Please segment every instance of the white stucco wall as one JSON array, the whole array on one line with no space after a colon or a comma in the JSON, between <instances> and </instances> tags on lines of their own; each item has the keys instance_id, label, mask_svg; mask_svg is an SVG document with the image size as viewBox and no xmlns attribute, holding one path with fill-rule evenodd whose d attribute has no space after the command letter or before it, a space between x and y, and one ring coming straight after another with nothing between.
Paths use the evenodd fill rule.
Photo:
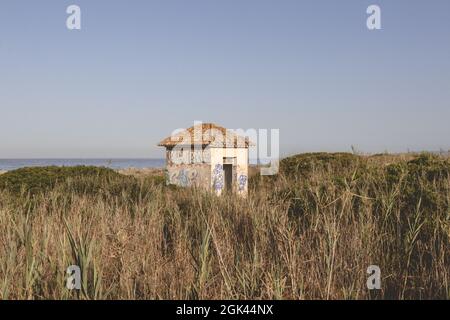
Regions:
<instances>
[{"instance_id":1,"label":"white stucco wall","mask_svg":"<svg viewBox=\"0 0 450 320\"><path fill-rule=\"evenodd\" d=\"M224 179L223 162L224 158L234 158L235 170L235 177L233 185L233 188L239 195L246 196L248 192L248 148L210 148L211 172L211 185L213 190L219 195L221 194L224 188Z\"/></svg>"}]
</instances>

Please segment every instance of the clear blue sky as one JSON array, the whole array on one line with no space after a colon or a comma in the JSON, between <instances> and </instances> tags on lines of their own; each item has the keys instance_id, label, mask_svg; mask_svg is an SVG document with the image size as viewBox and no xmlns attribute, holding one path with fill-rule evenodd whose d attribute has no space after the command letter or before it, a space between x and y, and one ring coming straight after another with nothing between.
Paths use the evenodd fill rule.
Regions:
<instances>
[{"instance_id":1,"label":"clear blue sky","mask_svg":"<svg viewBox=\"0 0 450 320\"><path fill-rule=\"evenodd\" d=\"M38 1L2 0L0 4L0 158L75 157L161 157L163 153L155 144L176 128L191 126L194 120L217 123L230 128L279 128L282 154L310 151L348 151L352 145L365 152L450 149L450 0L419 1L407 0L322 0L191 0L187 1L43 0ZM382 9L382 31L369 31L366 27L366 7L377 3ZM66 8L71 4L80 5L82 12L82 31L69 31L66 27Z\"/></svg>"}]
</instances>

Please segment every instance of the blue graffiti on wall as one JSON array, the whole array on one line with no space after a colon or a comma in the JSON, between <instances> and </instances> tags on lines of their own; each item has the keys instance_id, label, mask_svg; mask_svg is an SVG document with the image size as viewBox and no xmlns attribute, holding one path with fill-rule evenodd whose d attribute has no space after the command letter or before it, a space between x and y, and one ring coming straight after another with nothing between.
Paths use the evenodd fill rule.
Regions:
<instances>
[{"instance_id":1,"label":"blue graffiti on wall","mask_svg":"<svg viewBox=\"0 0 450 320\"><path fill-rule=\"evenodd\" d=\"M184 187L189 186L189 179L186 170L182 169L183 170L180 170L178 177L177 177L179 185Z\"/></svg>"},{"instance_id":2,"label":"blue graffiti on wall","mask_svg":"<svg viewBox=\"0 0 450 320\"><path fill-rule=\"evenodd\" d=\"M198 172L196 170L182 169L180 170L172 173L170 180L172 184L173 183L176 184L182 187L186 187L194 185L197 181L198 176Z\"/></svg>"},{"instance_id":3,"label":"blue graffiti on wall","mask_svg":"<svg viewBox=\"0 0 450 320\"><path fill-rule=\"evenodd\" d=\"M246 175L240 175L238 180L239 184L239 191L244 191L246 187L248 178L247 177Z\"/></svg>"},{"instance_id":4,"label":"blue graffiti on wall","mask_svg":"<svg viewBox=\"0 0 450 320\"><path fill-rule=\"evenodd\" d=\"M217 191L219 191L223 189L224 184L223 165L221 164L216 164L214 169L213 172L213 181L214 189Z\"/></svg>"}]
</instances>

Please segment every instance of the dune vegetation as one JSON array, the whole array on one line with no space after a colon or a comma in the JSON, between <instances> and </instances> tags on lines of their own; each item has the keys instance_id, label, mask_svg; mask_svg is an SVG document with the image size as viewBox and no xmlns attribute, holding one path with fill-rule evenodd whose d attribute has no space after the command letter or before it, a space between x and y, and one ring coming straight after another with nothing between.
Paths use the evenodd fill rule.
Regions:
<instances>
[{"instance_id":1,"label":"dune vegetation","mask_svg":"<svg viewBox=\"0 0 450 320\"><path fill-rule=\"evenodd\" d=\"M219 197L200 190L166 186L162 176L126 176L105 168L82 167L66 168L24 168L0 175L0 299L433 299L450 299L450 161L446 157L424 154L412 156L333 154L319 153L298 155L282 160L279 175L267 177L256 176L249 180L249 197L244 199L231 195ZM82 290L67 290L66 285L66 268L71 265L79 265L82 273ZM366 286L369 265L379 265L381 272L381 290L369 290Z\"/></svg>"}]
</instances>

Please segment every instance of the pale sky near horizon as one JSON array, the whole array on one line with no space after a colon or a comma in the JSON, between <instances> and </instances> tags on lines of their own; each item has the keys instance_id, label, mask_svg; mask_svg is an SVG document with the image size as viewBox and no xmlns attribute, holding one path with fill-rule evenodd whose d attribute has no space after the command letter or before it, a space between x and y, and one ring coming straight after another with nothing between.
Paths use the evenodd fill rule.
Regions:
<instances>
[{"instance_id":1,"label":"pale sky near horizon","mask_svg":"<svg viewBox=\"0 0 450 320\"><path fill-rule=\"evenodd\" d=\"M214 122L229 128L279 128L282 155L314 151L349 151L352 145L362 152L395 152L450 149L450 1L364 0L215 0L136 0L132 1L42 0L38 1L2 0L0 4L0 158L160 158L164 151L155 145L177 128L193 126L194 121ZM371 3L381 6L382 30L369 31L366 26L367 8ZM71 3L81 7L81 30L66 29L66 9Z\"/></svg>"}]
</instances>

